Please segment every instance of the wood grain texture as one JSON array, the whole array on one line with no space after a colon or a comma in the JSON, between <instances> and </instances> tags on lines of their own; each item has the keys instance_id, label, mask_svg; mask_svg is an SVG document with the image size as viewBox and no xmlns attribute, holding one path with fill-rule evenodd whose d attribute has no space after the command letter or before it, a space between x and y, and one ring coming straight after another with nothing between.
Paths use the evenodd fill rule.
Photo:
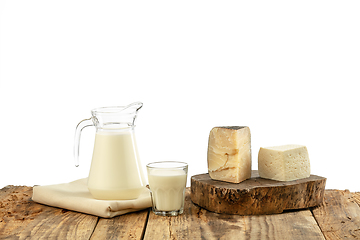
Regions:
<instances>
[{"instance_id":1,"label":"wood grain texture","mask_svg":"<svg viewBox=\"0 0 360 240\"><path fill-rule=\"evenodd\" d=\"M217 181L210 178L208 174L204 174L196 175L191 177L191 200L196 204L210 211L221 213L243 215L255 215L280 213L285 210L294 209L299 209L311 207L319 205L323 200L325 189L326 178L312 175L308 178L293 181L283 182L260 178L257 170L253 170L251 178L238 184L229 183L221 181Z\"/></svg>"},{"instance_id":2,"label":"wood grain texture","mask_svg":"<svg viewBox=\"0 0 360 240\"><path fill-rule=\"evenodd\" d=\"M327 190L325 196L324 201L321 205L317 207L312 209L313 214L324 235L327 239L360 239L360 219L359 196L357 193L354 198L349 191Z\"/></svg>"},{"instance_id":3,"label":"wood grain texture","mask_svg":"<svg viewBox=\"0 0 360 240\"><path fill-rule=\"evenodd\" d=\"M253 216L245 216L225 214L219 214L208 211L192 203L190 199L190 189L187 189L184 214L176 217L166 217L158 216L150 211L149 219L145 233L144 239L280 239L307 239L324 239L324 238L317 224L309 210L305 210L293 212L288 212L281 214Z\"/></svg>"},{"instance_id":4,"label":"wood grain texture","mask_svg":"<svg viewBox=\"0 0 360 240\"><path fill-rule=\"evenodd\" d=\"M285 212L281 214L267 215L245 216L244 217L247 223L246 229L248 229L246 236L249 239L307 239L325 239L321 231L309 210L298 210L292 211Z\"/></svg>"},{"instance_id":5,"label":"wood grain texture","mask_svg":"<svg viewBox=\"0 0 360 240\"><path fill-rule=\"evenodd\" d=\"M0 239L89 239L94 229L97 222L97 217L47 206L35 203L31 200L32 192L32 187L14 186L9 186L0 190Z\"/></svg>"},{"instance_id":6,"label":"wood grain texture","mask_svg":"<svg viewBox=\"0 0 360 240\"><path fill-rule=\"evenodd\" d=\"M0 239L144 239L252 239L360 239L360 193L352 193L348 191L326 190L324 200L320 206L301 210L287 210L280 214L260 215L251 215L245 216L229 214L220 214L208 211L192 203L190 196L190 189L186 189L185 213L177 217L167 217L157 216L149 210L128 214L109 219L104 219L89 215L43 205L31 201L32 187L26 187L8 186L0 190Z\"/></svg>"},{"instance_id":7,"label":"wood grain texture","mask_svg":"<svg viewBox=\"0 0 360 240\"><path fill-rule=\"evenodd\" d=\"M356 202L360 207L360 192L354 192L352 193L351 194L351 201L354 202Z\"/></svg>"},{"instance_id":8,"label":"wood grain texture","mask_svg":"<svg viewBox=\"0 0 360 240\"><path fill-rule=\"evenodd\" d=\"M100 218L98 223L91 238L92 239L143 239L143 236L146 225L148 219L149 209L141 211L127 214L115 217L110 219L106 218Z\"/></svg>"}]
</instances>

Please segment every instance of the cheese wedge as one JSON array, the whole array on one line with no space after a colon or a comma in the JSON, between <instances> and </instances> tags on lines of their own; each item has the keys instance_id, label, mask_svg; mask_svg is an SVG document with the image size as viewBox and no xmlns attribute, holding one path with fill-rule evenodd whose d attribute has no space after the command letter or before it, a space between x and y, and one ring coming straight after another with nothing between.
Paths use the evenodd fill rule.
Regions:
<instances>
[{"instance_id":1,"label":"cheese wedge","mask_svg":"<svg viewBox=\"0 0 360 240\"><path fill-rule=\"evenodd\" d=\"M251 136L249 127L235 126L229 127L215 127L210 131L207 157L209 174L212 179L217 180L234 183L238 183L250 178L251 176Z\"/></svg>"},{"instance_id":2,"label":"cheese wedge","mask_svg":"<svg viewBox=\"0 0 360 240\"><path fill-rule=\"evenodd\" d=\"M276 180L281 181L290 181L310 177L310 162L308 152L306 147L301 145L282 145L284 146L279 146L263 148L260 148L258 156L258 170L260 177L268 179Z\"/></svg>"}]
</instances>

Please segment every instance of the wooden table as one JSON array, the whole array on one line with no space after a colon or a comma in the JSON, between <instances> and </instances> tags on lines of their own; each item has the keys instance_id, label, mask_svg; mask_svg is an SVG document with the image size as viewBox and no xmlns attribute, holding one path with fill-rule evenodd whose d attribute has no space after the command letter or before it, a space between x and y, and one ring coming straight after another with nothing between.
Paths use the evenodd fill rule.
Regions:
<instances>
[{"instance_id":1,"label":"wooden table","mask_svg":"<svg viewBox=\"0 0 360 240\"><path fill-rule=\"evenodd\" d=\"M323 204L315 208L292 211L288 211L281 214L252 216L217 214L198 207L190 201L190 189L187 189L185 208L184 214L177 217L163 217L154 215L149 209L108 219L38 204L31 200L32 192L32 187L16 186L8 186L0 190L0 239L131 239L254 239L354 239L360 239L360 193L352 193L348 191L332 190L326 190L325 197Z\"/></svg>"}]
</instances>

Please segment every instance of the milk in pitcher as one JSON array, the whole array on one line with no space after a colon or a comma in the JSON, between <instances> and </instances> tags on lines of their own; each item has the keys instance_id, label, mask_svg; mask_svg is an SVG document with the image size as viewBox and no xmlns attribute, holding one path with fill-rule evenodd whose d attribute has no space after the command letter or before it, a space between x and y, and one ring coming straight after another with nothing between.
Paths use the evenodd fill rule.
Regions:
<instances>
[{"instance_id":1,"label":"milk in pitcher","mask_svg":"<svg viewBox=\"0 0 360 240\"><path fill-rule=\"evenodd\" d=\"M108 200L119 199L136 199L145 188L145 181L141 166L139 166L137 146L134 137L133 131L97 131L95 138L95 141L92 160L88 182L88 188L92 195L97 199L104 199Z\"/></svg>"}]
</instances>

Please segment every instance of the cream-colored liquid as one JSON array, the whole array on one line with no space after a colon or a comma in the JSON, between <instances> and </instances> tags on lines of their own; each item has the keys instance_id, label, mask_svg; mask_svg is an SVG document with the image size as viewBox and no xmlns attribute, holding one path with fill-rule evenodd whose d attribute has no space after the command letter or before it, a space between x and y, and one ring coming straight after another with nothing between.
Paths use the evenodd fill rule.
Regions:
<instances>
[{"instance_id":1,"label":"cream-colored liquid","mask_svg":"<svg viewBox=\"0 0 360 240\"><path fill-rule=\"evenodd\" d=\"M140 194L145 186L144 178L140 164L138 160L138 154L133 132L113 132L97 131L95 138L95 142L91 166L88 181L88 188L93 197L97 199L115 200L136 199Z\"/></svg>"},{"instance_id":2,"label":"cream-colored liquid","mask_svg":"<svg viewBox=\"0 0 360 240\"><path fill-rule=\"evenodd\" d=\"M176 169L172 170L152 169L149 173L148 177L150 189L151 189L153 199L153 203L158 211L169 211L178 210L183 207L185 194L185 189L186 185L187 175L185 171Z\"/></svg>"}]
</instances>

